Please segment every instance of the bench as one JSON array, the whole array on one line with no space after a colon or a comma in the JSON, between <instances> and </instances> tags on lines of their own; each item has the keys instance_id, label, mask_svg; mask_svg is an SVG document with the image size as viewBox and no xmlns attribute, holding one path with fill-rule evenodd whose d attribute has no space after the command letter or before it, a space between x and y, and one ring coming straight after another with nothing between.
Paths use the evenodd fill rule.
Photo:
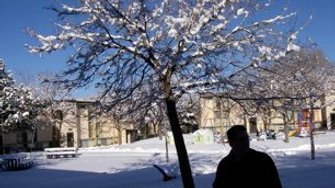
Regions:
<instances>
[{"instance_id":1,"label":"bench","mask_svg":"<svg viewBox=\"0 0 335 188\"><path fill-rule=\"evenodd\" d=\"M60 158L64 158L73 157L73 158L77 156L77 148L73 147L67 147L65 148L60 147L56 148L46 148L44 149L46 158L49 159Z\"/></svg>"},{"instance_id":2,"label":"bench","mask_svg":"<svg viewBox=\"0 0 335 188\"><path fill-rule=\"evenodd\" d=\"M4 170L23 170L31 168L33 165L33 160L26 155L24 154L11 154L7 155L1 156L0 165L1 169Z\"/></svg>"}]
</instances>

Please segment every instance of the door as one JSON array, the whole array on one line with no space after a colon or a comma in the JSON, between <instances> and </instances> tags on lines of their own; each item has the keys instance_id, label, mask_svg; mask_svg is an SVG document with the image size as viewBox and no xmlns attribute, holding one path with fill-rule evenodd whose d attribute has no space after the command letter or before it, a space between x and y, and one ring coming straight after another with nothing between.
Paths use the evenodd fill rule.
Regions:
<instances>
[{"instance_id":1,"label":"door","mask_svg":"<svg viewBox=\"0 0 335 188\"><path fill-rule=\"evenodd\" d=\"M74 147L74 133L67 133L67 147Z\"/></svg>"},{"instance_id":2,"label":"door","mask_svg":"<svg viewBox=\"0 0 335 188\"><path fill-rule=\"evenodd\" d=\"M22 138L23 148L26 150L24 151L29 151L28 148L28 135L27 131L23 131L22 134Z\"/></svg>"},{"instance_id":3,"label":"door","mask_svg":"<svg viewBox=\"0 0 335 188\"><path fill-rule=\"evenodd\" d=\"M250 133L257 133L257 118L251 118L249 119Z\"/></svg>"},{"instance_id":4,"label":"door","mask_svg":"<svg viewBox=\"0 0 335 188\"><path fill-rule=\"evenodd\" d=\"M330 115L330 119L331 123L330 121L331 129L334 129L335 127L335 113L331 113Z\"/></svg>"}]
</instances>

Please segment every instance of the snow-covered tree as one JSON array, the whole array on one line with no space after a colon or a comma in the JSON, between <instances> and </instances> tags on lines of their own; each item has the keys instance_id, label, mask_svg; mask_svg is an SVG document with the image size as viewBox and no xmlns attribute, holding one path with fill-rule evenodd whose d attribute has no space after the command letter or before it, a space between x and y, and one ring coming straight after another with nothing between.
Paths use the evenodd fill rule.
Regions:
<instances>
[{"instance_id":1,"label":"snow-covered tree","mask_svg":"<svg viewBox=\"0 0 335 188\"><path fill-rule=\"evenodd\" d=\"M25 130L29 130L33 128L33 120L37 115L39 107L39 103L34 99L30 88L25 87L21 85L16 87L15 81L11 74L5 71L5 65L4 61L0 59L0 121L1 125L0 136L0 152L2 153L4 152L3 141L4 137L3 137L6 132L15 131L24 129Z\"/></svg>"},{"instance_id":2,"label":"snow-covered tree","mask_svg":"<svg viewBox=\"0 0 335 188\"><path fill-rule=\"evenodd\" d=\"M140 117L139 126L138 126L141 131L141 136L145 138L147 138L151 136L158 135L162 140L163 135L167 133L165 132L168 131L168 127L165 125L168 125L167 119L165 115L166 113L166 109L163 103L151 103L151 106L147 109L143 109L136 112L138 118L139 117Z\"/></svg>"},{"instance_id":3,"label":"snow-covered tree","mask_svg":"<svg viewBox=\"0 0 335 188\"><path fill-rule=\"evenodd\" d=\"M41 120L43 120L39 122L45 125L46 121L49 125L53 126L53 130L52 134L53 136L51 145L58 147L62 144L63 140L62 140L65 136L61 132L64 123L68 123L73 122L73 119L68 115L73 113L73 105L69 102L73 97L69 91L60 87L59 85L54 84L49 80L52 78L51 73L44 73L39 75L38 79L39 85L34 87L33 92L35 96L43 107L40 111L39 114Z\"/></svg>"},{"instance_id":4,"label":"snow-covered tree","mask_svg":"<svg viewBox=\"0 0 335 188\"><path fill-rule=\"evenodd\" d=\"M254 96L248 98L244 97L230 96L236 100L244 99L240 103L250 111L261 116L265 125L270 125L274 115L276 116L280 115L284 122L285 141L288 142L288 133L289 123L294 123L295 113L310 106L311 97L318 100L319 107L324 95L332 89L331 84L332 75L334 74L334 67L319 50L312 48L304 48L298 52L291 53L288 55L279 59L277 64L271 64L260 71L260 78L248 83L250 86L237 92L244 93L250 92Z\"/></svg>"},{"instance_id":5,"label":"snow-covered tree","mask_svg":"<svg viewBox=\"0 0 335 188\"><path fill-rule=\"evenodd\" d=\"M320 97L331 90L331 77L334 72L334 65L328 61L321 51L314 49L304 49L299 52L292 53L286 57L281 59L281 63L269 68L275 73L270 76L270 80L269 87L270 91L279 95L284 96L297 96L304 97L308 98L312 96L316 96Z\"/></svg>"},{"instance_id":6,"label":"snow-covered tree","mask_svg":"<svg viewBox=\"0 0 335 188\"><path fill-rule=\"evenodd\" d=\"M278 96L282 96L283 98L277 100L277 111L281 113L283 117L284 123L286 142L289 142L288 133L288 122L293 121L294 116L288 114L292 114L303 109L309 109L310 117L313 117L314 107L318 106L319 108L324 105L322 101L326 95L332 90L332 77L334 74L335 68L333 64L325 57L321 51L311 48L313 49L304 49L299 52L292 53L286 57L282 58L281 63L270 68L276 73L271 75L270 86L270 92L274 93ZM312 160L315 156L313 132L315 128L313 124L313 119L310 119L310 134L312 154Z\"/></svg>"},{"instance_id":7,"label":"snow-covered tree","mask_svg":"<svg viewBox=\"0 0 335 188\"><path fill-rule=\"evenodd\" d=\"M289 52L300 48L293 43L299 33L285 26L296 14L288 12L286 8L269 14L266 10L271 8L271 1L227 0L161 0L82 0L70 5L63 5L50 8L58 13L61 18L57 25L57 33L53 35L42 35L30 30L30 34L38 40L39 44L28 46L30 53L49 53L63 49L74 50L68 61L68 69L54 81L70 88L88 86L92 83L101 90L101 99L108 94L116 103L131 98L142 101L133 109L140 109L142 105L155 102L164 103L167 109L167 114L175 141L184 187L194 187L189 160L180 128L176 106L176 102L183 93L201 91L211 88L221 92L239 86L233 81L241 74L247 75L244 80L257 77L257 70L265 64L275 61ZM138 96L139 91L142 95Z\"/></svg>"},{"instance_id":8,"label":"snow-covered tree","mask_svg":"<svg viewBox=\"0 0 335 188\"><path fill-rule=\"evenodd\" d=\"M180 121L181 119L181 124L182 132L184 133L188 133L193 132L199 128L199 124L200 120L196 118L200 118L200 99L198 94L194 93L187 93L181 97L177 102L178 108L177 108Z\"/></svg>"},{"instance_id":9,"label":"snow-covered tree","mask_svg":"<svg viewBox=\"0 0 335 188\"><path fill-rule=\"evenodd\" d=\"M73 113L73 107L70 101L74 98L69 91L49 81L53 77L54 73L50 72L44 72L40 73L36 76L32 74L25 72L19 71L15 78L17 83L24 85L30 89L34 97L38 102L40 106L39 107L38 117L34 120L34 124L36 127L41 126L52 126L52 139L51 146L58 147L64 142L65 135L61 133L62 128L64 123L69 123L74 120L68 115Z\"/></svg>"}]
</instances>

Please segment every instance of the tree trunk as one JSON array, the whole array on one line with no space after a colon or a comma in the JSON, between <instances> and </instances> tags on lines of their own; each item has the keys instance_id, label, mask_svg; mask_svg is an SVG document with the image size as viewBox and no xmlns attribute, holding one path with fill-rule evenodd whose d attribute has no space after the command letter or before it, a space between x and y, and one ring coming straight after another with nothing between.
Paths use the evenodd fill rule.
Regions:
<instances>
[{"instance_id":1,"label":"tree trunk","mask_svg":"<svg viewBox=\"0 0 335 188\"><path fill-rule=\"evenodd\" d=\"M62 127L62 123L59 123L59 124L56 129L57 133L57 145L58 143L57 147L62 147L60 146L64 147L64 139L62 137L62 132L61 131Z\"/></svg>"},{"instance_id":2,"label":"tree trunk","mask_svg":"<svg viewBox=\"0 0 335 188\"><path fill-rule=\"evenodd\" d=\"M284 141L285 143L289 143L289 128L287 122L287 111L285 110L283 114L284 128L285 140Z\"/></svg>"},{"instance_id":3,"label":"tree trunk","mask_svg":"<svg viewBox=\"0 0 335 188\"><path fill-rule=\"evenodd\" d=\"M62 122L57 121L57 120L58 119L54 120L53 126L53 130L51 131L53 131L52 136L53 134L52 143L52 147L61 147L63 143L62 142L62 136L61 132Z\"/></svg>"},{"instance_id":4,"label":"tree trunk","mask_svg":"<svg viewBox=\"0 0 335 188\"><path fill-rule=\"evenodd\" d=\"M164 135L163 132L162 124L161 122L158 126L158 132L159 140L162 140Z\"/></svg>"},{"instance_id":5,"label":"tree trunk","mask_svg":"<svg viewBox=\"0 0 335 188\"><path fill-rule=\"evenodd\" d=\"M185 188L195 188L194 184L191 169L187 151L185 145L180 126L176 108L176 103L173 99L169 98L166 98L167 112L168 117L171 128L173 134L175 145L177 152L180 169L181 174L184 187Z\"/></svg>"},{"instance_id":6,"label":"tree trunk","mask_svg":"<svg viewBox=\"0 0 335 188\"><path fill-rule=\"evenodd\" d=\"M315 151L314 136L314 113L313 108L314 110L314 105L311 97L310 101L311 99L310 106L311 108L310 113L310 136L311 152L311 160L314 160L315 158Z\"/></svg>"},{"instance_id":7,"label":"tree trunk","mask_svg":"<svg viewBox=\"0 0 335 188\"><path fill-rule=\"evenodd\" d=\"M118 130L118 144L121 145L122 143L122 130L119 126L117 130Z\"/></svg>"},{"instance_id":8,"label":"tree trunk","mask_svg":"<svg viewBox=\"0 0 335 188\"><path fill-rule=\"evenodd\" d=\"M4 154L4 141L3 143L4 140L3 135L4 137L3 130L3 125L0 125L0 130L1 128L0 133L0 154Z\"/></svg>"}]
</instances>

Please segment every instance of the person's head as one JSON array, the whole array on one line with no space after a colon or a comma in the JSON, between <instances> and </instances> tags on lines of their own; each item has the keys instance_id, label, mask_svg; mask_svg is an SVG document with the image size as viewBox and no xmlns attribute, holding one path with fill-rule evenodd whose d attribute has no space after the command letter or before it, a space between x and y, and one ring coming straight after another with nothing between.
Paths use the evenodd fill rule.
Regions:
<instances>
[{"instance_id":1,"label":"person's head","mask_svg":"<svg viewBox=\"0 0 335 188\"><path fill-rule=\"evenodd\" d=\"M248 150L250 146L249 145L249 137L247 131L245 127L241 125L236 125L232 127L227 131L228 142L234 152L244 152Z\"/></svg>"}]
</instances>

